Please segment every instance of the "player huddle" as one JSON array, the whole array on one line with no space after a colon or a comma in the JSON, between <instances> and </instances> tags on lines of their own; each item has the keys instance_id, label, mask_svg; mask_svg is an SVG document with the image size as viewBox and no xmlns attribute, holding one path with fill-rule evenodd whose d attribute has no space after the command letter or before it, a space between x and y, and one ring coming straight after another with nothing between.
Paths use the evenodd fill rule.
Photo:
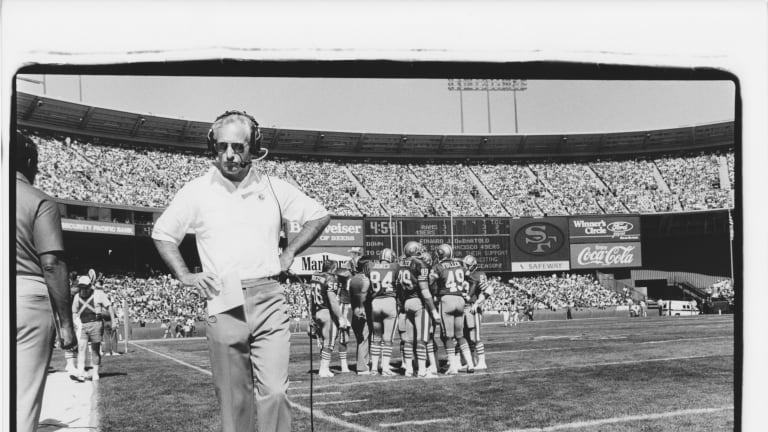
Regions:
<instances>
[{"instance_id":1,"label":"player huddle","mask_svg":"<svg viewBox=\"0 0 768 432\"><path fill-rule=\"evenodd\" d=\"M437 377L439 367L435 337L437 332L442 342L448 359L447 375L454 375L465 367L467 373L486 368L484 346L481 340L482 306L493 294L484 272L477 269L477 260L469 254L462 259L453 258L453 248L447 244L438 245L433 255L418 242L410 241L403 247L403 256L398 257L392 249L382 249L378 260L368 256L353 255L346 268L338 268L335 262L325 262L321 273L313 275L311 282L313 328L322 347L319 377L333 377L330 367L331 355L338 340L342 372L349 372L347 361L347 344L351 327L358 341L357 374L398 375L390 367L395 331L399 332L403 375L430 378ZM365 343L370 333L370 344Z\"/></svg>"}]
</instances>

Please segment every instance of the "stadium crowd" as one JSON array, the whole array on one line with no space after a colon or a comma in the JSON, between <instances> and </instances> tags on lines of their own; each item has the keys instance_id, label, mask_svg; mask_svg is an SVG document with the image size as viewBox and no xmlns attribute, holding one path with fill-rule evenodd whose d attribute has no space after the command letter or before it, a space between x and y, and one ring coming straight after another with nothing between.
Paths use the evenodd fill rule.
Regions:
<instances>
[{"instance_id":1,"label":"stadium crowd","mask_svg":"<svg viewBox=\"0 0 768 432\"><path fill-rule=\"evenodd\" d=\"M131 273L115 275L104 275L99 280L100 285L113 302L121 306L126 299L130 320L135 323L185 323L189 320L202 321L206 319L205 299L200 298L194 290L185 289L180 286L180 282L171 275L155 272L149 277L138 277ZM603 287L590 275L572 274L562 274L558 275L529 277L515 277L504 283L499 275L488 278L494 292L489 310L498 311L505 300L514 299L523 303L530 301L536 303L535 307L556 310L566 307L569 303L573 306L581 308L602 307L626 304L627 295L614 292ZM282 283L291 318L306 317L307 301L302 285L295 283ZM730 281L723 280L718 286L718 292L724 295L728 293Z\"/></svg>"},{"instance_id":2,"label":"stadium crowd","mask_svg":"<svg viewBox=\"0 0 768 432\"><path fill-rule=\"evenodd\" d=\"M733 152L722 157L718 154L701 154L693 156L669 156L648 160L637 159L584 162L488 163L467 165L446 163L400 164L380 161L351 163L301 160L266 160L259 162L260 170L293 183L309 195L320 200L334 215L343 216L484 216L528 216L638 212L644 213L733 207ZM30 133L39 146L41 165L38 183L44 191L56 197L84 201L157 208L165 207L181 186L211 167L210 157L199 153L158 150L127 146L112 146ZM730 181L730 187L722 188L724 181ZM728 176L721 180L721 172Z\"/></svg>"}]
</instances>

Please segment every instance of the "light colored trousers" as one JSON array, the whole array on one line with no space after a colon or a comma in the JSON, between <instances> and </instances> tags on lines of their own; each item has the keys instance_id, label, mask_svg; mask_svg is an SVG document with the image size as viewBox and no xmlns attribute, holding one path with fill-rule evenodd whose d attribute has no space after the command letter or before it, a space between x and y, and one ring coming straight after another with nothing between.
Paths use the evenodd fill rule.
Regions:
<instances>
[{"instance_id":1,"label":"light colored trousers","mask_svg":"<svg viewBox=\"0 0 768 432\"><path fill-rule=\"evenodd\" d=\"M257 430L261 432L289 432L291 428L291 410L286 394L288 386L288 368L290 345L289 318L285 304L283 290L276 281L268 279L242 281L245 305L208 317L207 338L215 388L221 407L222 428L224 432L249 432Z\"/></svg>"},{"instance_id":2,"label":"light colored trousers","mask_svg":"<svg viewBox=\"0 0 768 432\"><path fill-rule=\"evenodd\" d=\"M17 410L16 430L20 432L36 431L41 411L48 366L52 355L53 339L55 334L53 313L45 282L42 278L19 276L16 280L16 394Z\"/></svg>"}]
</instances>

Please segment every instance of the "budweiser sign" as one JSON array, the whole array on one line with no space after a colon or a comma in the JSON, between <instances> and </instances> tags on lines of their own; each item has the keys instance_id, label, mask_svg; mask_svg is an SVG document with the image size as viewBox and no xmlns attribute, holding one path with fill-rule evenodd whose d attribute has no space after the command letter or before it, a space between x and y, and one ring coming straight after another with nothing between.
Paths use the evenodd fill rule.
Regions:
<instances>
[{"instance_id":1,"label":"budweiser sign","mask_svg":"<svg viewBox=\"0 0 768 432\"><path fill-rule=\"evenodd\" d=\"M641 252L640 243L609 243L605 244L583 244L571 245L571 268L598 268L621 267L637 267L641 265Z\"/></svg>"}]
</instances>

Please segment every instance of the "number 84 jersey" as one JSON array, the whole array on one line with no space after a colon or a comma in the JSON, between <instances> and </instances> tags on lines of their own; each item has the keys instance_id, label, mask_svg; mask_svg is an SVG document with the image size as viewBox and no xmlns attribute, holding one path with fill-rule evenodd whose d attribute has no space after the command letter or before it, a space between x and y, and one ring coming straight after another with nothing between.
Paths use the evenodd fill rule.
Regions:
<instances>
[{"instance_id":1,"label":"number 84 jersey","mask_svg":"<svg viewBox=\"0 0 768 432\"><path fill-rule=\"evenodd\" d=\"M396 298L395 283L396 282L400 267L398 263L391 263L384 261L369 265L367 273L370 283L371 298L388 297Z\"/></svg>"},{"instance_id":2,"label":"number 84 jersey","mask_svg":"<svg viewBox=\"0 0 768 432\"><path fill-rule=\"evenodd\" d=\"M466 281L467 271L466 267L461 260L454 258L449 258L441 261L433 266L430 275L430 285L437 283L437 296L440 297L447 295L453 295L462 296L468 291L469 283Z\"/></svg>"}]
</instances>

